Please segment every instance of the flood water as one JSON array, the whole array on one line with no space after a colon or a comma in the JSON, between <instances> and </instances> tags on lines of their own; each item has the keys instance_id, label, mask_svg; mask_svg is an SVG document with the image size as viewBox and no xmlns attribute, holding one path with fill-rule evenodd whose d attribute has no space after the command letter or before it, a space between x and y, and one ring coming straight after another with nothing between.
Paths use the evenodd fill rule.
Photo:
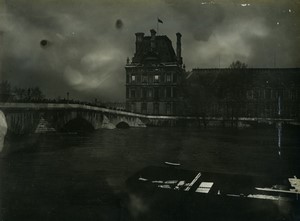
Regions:
<instances>
[{"instance_id":1,"label":"flood water","mask_svg":"<svg viewBox=\"0 0 300 221\"><path fill-rule=\"evenodd\" d=\"M121 204L120 199L126 192L125 182L131 176L138 171L148 166L164 166L165 161L179 162L183 169L211 172L252 175L283 175L300 177L300 149L299 130L283 127L282 134L280 152L278 146L278 136L276 128L253 129L219 129L175 128L138 128L107 130L100 130L84 134L49 134L10 138L5 143L6 154L2 154L0 158L0 220L123 220L120 210Z\"/></svg>"}]
</instances>

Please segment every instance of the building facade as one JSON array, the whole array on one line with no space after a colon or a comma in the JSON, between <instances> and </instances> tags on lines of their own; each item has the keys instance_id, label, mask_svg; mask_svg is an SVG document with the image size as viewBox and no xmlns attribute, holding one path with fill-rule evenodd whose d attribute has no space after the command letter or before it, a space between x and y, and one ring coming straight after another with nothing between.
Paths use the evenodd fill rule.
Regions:
<instances>
[{"instance_id":1,"label":"building facade","mask_svg":"<svg viewBox=\"0 0 300 221\"><path fill-rule=\"evenodd\" d=\"M203 115L208 116L229 118L244 117L277 118L276 117L296 119L300 119L300 68L251 68L235 69L225 68L223 69L194 69L189 73L185 79L185 103L186 115Z\"/></svg>"},{"instance_id":2,"label":"building facade","mask_svg":"<svg viewBox=\"0 0 300 221\"><path fill-rule=\"evenodd\" d=\"M132 112L153 115L177 115L221 117L229 119L240 117L253 117L270 118L279 117L296 119L300 119L300 68L251 68L241 67L217 69L194 69L190 72L186 72L182 61L181 50L181 34L177 32L176 53L169 38L165 35L157 36L155 30L150 30L151 35L146 37L144 33L136 33L136 49L132 60L127 59L126 70L126 110Z\"/></svg>"},{"instance_id":3,"label":"building facade","mask_svg":"<svg viewBox=\"0 0 300 221\"><path fill-rule=\"evenodd\" d=\"M136 33L136 48L134 56L131 61L127 58L126 71L126 110L131 112L154 115L176 115L182 111L180 86L184 76L183 75L184 71L181 54L181 34L177 32L177 41L176 54L175 52L170 39L165 35L157 36L156 31L152 29L150 32L151 36L145 36L144 33Z\"/></svg>"}]
</instances>

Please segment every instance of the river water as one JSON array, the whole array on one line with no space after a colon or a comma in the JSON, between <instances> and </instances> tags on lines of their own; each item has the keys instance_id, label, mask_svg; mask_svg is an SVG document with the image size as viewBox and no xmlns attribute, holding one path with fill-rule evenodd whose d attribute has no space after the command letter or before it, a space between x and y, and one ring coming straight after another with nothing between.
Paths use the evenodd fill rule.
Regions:
<instances>
[{"instance_id":1,"label":"river water","mask_svg":"<svg viewBox=\"0 0 300 221\"><path fill-rule=\"evenodd\" d=\"M180 168L201 171L253 175L273 175L300 176L300 151L299 130L283 127L280 152L278 146L278 136L276 128L251 129L219 129L175 128L138 128L107 130L100 130L84 134L49 134L10 138L5 142L6 154L2 154L0 158L0 220L123 220L119 213L120 203L119 198L126 192L125 181L136 172L148 166L164 166L164 161L181 162Z\"/></svg>"}]
</instances>

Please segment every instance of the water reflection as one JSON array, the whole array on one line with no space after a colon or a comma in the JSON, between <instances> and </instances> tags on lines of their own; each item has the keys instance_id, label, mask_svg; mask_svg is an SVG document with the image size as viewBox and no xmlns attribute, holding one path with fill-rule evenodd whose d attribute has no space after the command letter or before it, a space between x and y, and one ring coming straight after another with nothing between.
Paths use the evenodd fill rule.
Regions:
<instances>
[{"instance_id":1,"label":"water reflection","mask_svg":"<svg viewBox=\"0 0 300 221\"><path fill-rule=\"evenodd\" d=\"M221 129L157 128L101 130L86 134L58 134L33 136L7 140L5 146L9 150L6 155L0 157L0 178L1 220L19 220L25 217L30 220L51 220L55 219L66 220L118 220L122 206L120 200L126 192L125 181L136 172L148 166L165 166L164 161L179 162L182 169L217 172L234 174L263 175L277 175L279 166L283 174L291 176L300 176L300 168L299 161L300 157L298 133L296 129L286 128L280 136L285 137L280 139L275 135L279 132L274 128L237 130ZM279 160L277 151L274 146L286 148Z\"/></svg>"},{"instance_id":2,"label":"water reflection","mask_svg":"<svg viewBox=\"0 0 300 221\"><path fill-rule=\"evenodd\" d=\"M281 156L281 144L282 130L282 122L280 122L277 124L278 134L278 154L280 158Z\"/></svg>"}]
</instances>

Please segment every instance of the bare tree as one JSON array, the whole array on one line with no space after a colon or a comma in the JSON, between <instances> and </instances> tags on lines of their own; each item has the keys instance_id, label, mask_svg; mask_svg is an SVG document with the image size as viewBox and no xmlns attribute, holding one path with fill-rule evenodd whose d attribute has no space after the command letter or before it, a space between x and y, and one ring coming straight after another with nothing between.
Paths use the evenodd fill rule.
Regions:
<instances>
[{"instance_id":1,"label":"bare tree","mask_svg":"<svg viewBox=\"0 0 300 221\"><path fill-rule=\"evenodd\" d=\"M246 68L249 66L247 64L243 63L238 60L233 62L232 62L229 67L231 69L241 69Z\"/></svg>"},{"instance_id":2,"label":"bare tree","mask_svg":"<svg viewBox=\"0 0 300 221\"><path fill-rule=\"evenodd\" d=\"M10 94L11 92L11 86L9 82L7 81L2 81L0 84L0 88L1 94Z\"/></svg>"},{"instance_id":3,"label":"bare tree","mask_svg":"<svg viewBox=\"0 0 300 221\"><path fill-rule=\"evenodd\" d=\"M0 101L4 101L5 102L10 98L12 94L11 87L10 83L7 81L2 81L0 84Z\"/></svg>"},{"instance_id":4,"label":"bare tree","mask_svg":"<svg viewBox=\"0 0 300 221\"><path fill-rule=\"evenodd\" d=\"M33 87L35 88L31 88L31 92L30 97L31 95L31 100L34 100L39 101L45 98L45 97L41 91L39 87Z\"/></svg>"}]
</instances>

